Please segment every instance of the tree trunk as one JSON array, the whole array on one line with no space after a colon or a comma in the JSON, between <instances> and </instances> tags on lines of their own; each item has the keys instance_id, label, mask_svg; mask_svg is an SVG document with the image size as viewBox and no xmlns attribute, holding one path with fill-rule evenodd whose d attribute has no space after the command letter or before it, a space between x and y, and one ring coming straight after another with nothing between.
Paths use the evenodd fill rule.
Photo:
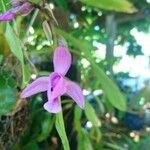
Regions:
<instances>
[{"instance_id":1,"label":"tree trunk","mask_svg":"<svg viewBox=\"0 0 150 150\"><path fill-rule=\"evenodd\" d=\"M106 59L108 63L107 68L108 72L109 70L110 76L113 80L113 76L114 76L112 63L113 59L114 47L114 42L116 38L117 32L117 25L115 20L115 16L114 14L110 14L106 16L106 29L107 37L106 52Z\"/></svg>"}]
</instances>

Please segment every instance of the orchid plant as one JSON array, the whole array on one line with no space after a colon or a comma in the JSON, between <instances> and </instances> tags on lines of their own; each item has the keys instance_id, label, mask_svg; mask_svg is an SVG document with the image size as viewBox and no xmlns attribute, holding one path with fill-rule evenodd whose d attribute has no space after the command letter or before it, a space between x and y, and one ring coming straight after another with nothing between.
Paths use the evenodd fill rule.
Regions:
<instances>
[{"instance_id":1,"label":"orchid plant","mask_svg":"<svg viewBox=\"0 0 150 150\"><path fill-rule=\"evenodd\" d=\"M81 88L75 83L64 78L71 65L71 55L69 51L63 46L60 46L55 50L53 60L54 68L54 72L52 73L47 77L40 77L27 86L22 92L21 94L21 98L26 98L31 96L37 93L47 91L48 103L47 101L44 105L44 109L51 113L57 113L61 111L62 110L61 105L59 101L59 97L65 94L71 97L79 106L79 107L83 109L84 107L84 97Z\"/></svg>"},{"instance_id":2,"label":"orchid plant","mask_svg":"<svg viewBox=\"0 0 150 150\"><path fill-rule=\"evenodd\" d=\"M57 113L61 111L62 110L61 105L59 101L59 97L65 94L69 96L82 108L84 108L84 99L81 88L75 83L64 78L65 75L69 69L71 64L71 55L67 49L63 46L59 46L56 50L54 54L53 62L54 64L54 72L47 77L40 77L26 87L21 94L21 98L26 98L31 96L37 93L47 91L48 103L47 101L44 105L44 109L52 113ZM11 0L12 8L4 13L0 15L0 21L9 21L13 19L18 15L20 15L24 16L30 13L34 7L34 5L26 0Z\"/></svg>"},{"instance_id":3,"label":"orchid plant","mask_svg":"<svg viewBox=\"0 0 150 150\"><path fill-rule=\"evenodd\" d=\"M60 44L55 50L53 58L54 70L49 76L43 76L38 78L27 86L21 93L20 98L25 99L35 94L42 92L47 92L47 96L48 100L44 105L44 109L50 113L57 113L56 116L55 126L61 139L65 150L69 150L69 144L65 130L63 116L61 110L62 112L61 102L61 98L59 98L63 95L66 95L72 98L77 104L81 109L83 109L85 104L84 101L84 97L81 89L79 85L65 78L65 76L69 69L71 65L72 59L71 55L67 48L62 44ZM34 8L38 8L42 12L50 19L51 19L51 17L55 20L51 11L49 13L49 10L43 6L37 5L27 0L11 0L11 2L12 8L9 10L0 15L0 21L10 21L17 17L18 15L25 16L29 14ZM14 45L13 43L13 48L11 49L14 49ZM20 47L21 50L21 44L19 47Z\"/></svg>"}]
</instances>

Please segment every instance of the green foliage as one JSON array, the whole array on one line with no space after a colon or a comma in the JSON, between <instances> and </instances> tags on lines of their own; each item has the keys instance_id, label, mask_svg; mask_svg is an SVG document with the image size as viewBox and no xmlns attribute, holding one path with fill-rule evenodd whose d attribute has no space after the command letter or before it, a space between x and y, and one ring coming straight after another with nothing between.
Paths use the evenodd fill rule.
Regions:
<instances>
[{"instance_id":1,"label":"green foliage","mask_svg":"<svg viewBox=\"0 0 150 150\"><path fill-rule=\"evenodd\" d=\"M75 107L74 114L74 122L76 130L78 134L78 150L85 150L86 149L93 150L92 146L87 133L86 132L85 130L84 132L84 128L83 130L80 123L81 115L81 110L77 107Z\"/></svg>"},{"instance_id":2,"label":"green foliage","mask_svg":"<svg viewBox=\"0 0 150 150\"><path fill-rule=\"evenodd\" d=\"M24 63L24 57L22 49L21 42L17 36L15 34L12 28L8 22L6 26L6 32L5 34L9 47L10 45L10 49L12 52L17 58L20 62L22 66L23 79L22 84L23 87L27 84L30 79L29 72L25 64ZM1 1L3 10L5 10L5 6L3 0Z\"/></svg>"},{"instance_id":3,"label":"green foliage","mask_svg":"<svg viewBox=\"0 0 150 150\"><path fill-rule=\"evenodd\" d=\"M48 113L45 113L45 114L42 119L43 120L41 126L41 131L37 138L38 141L40 142L46 139L47 137L48 139L48 135L49 137L51 130L52 132L53 124L54 126L55 117L51 118L53 117Z\"/></svg>"},{"instance_id":4,"label":"green foliage","mask_svg":"<svg viewBox=\"0 0 150 150\"><path fill-rule=\"evenodd\" d=\"M67 0L54 0L54 1L63 11L67 11L68 9L68 5L66 1Z\"/></svg>"},{"instance_id":5,"label":"green foliage","mask_svg":"<svg viewBox=\"0 0 150 150\"><path fill-rule=\"evenodd\" d=\"M80 146L78 150L83 150L88 149L89 150L93 150L93 149L92 145L88 136L88 133L84 132L86 131L81 131L81 137L78 139L82 142L80 142Z\"/></svg>"},{"instance_id":6,"label":"green foliage","mask_svg":"<svg viewBox=\"0 0 150 150\"><path fill-rule=\"evenodd\" d=\"M3 55L0 55L0 64L1 64L3 59Z\"/></svg>"},{"instance_id":7,"label":"green foliage","mask_svg":"<svg viewBox=\"0 0 150 150\"><path fill-rule=\"evenodd\" d=\"M1 6L2 12L6 11L5 5L3 0L1 0Z\"/></svg>"},{"instance_id":8,"label":"green foliage","mask_svg":"<svg viewBox=\"0 0 150 150\"><path fill-rule=\"evenodd\" d=\"M7 23L6 30L6 38L7 40L9 45L12 52L17 58L21 63L22 67L23 79L22 84L23 88L28 82L30 80L29 71L25 64L24 63L24 57L22 49L21 42L15 34L9 23Z\"/></svg>"},{"instance_id":9,"label":"green foliage","mask_svg":"<svg viewBox=\"0 0 150 150\"><path fill-rule=\"evenodd\" d=\"M30 1L37 4L41 1L39 0L28 0Z\"/></svg>"},{"instance_id":10,"label":"green foliage","mask_svg":"<svg viewBox=\"0 0 150 150\"><path fill-rule=\"evenodd\" d=\"M23 150L39 150L38 145L35 143L30 143L28 144L21 149Z\"/></svg>"},{"instance_id":11,"label":"green foliage","mask_svg":"<svg viewBox=\"0 0 150 150\"><path fill-rule=\"evenodd\" d=\"M0 77L0 116L3 115L10 113L13 109L13 108L16 103L16 87L14 79L8 74L10 73L1 70Z\"/></svg>"},{"instance_id":12,"label":"green foliage","mask_svg":"<svg viewBox=\"0 0 150 150\"><path fill-rule=\"evenodd\" d=\"M82 2L90 6L104 9L109 10L113 10L117 11L122 12L132 13L136 10L130 2L126 0L120 0L122 1L118 0L79 0Z\"/></svg>"},{"instance_id":13,"label":"green foliage","mask_svg":"<svg viewBox=\"0 0 150 150\"><path fill-rule=\"evenodd\" d=\"M23 56L24 58L21 46L21 42L20 41L14 33L14 32L9 23L7 23L6 28L6 38L8 41L8 43L10 47L12 52L23 65L24 61L24 59Z\"/></svg>"},{"instance_id":14,"label":"green foliage","mask_svg":"<svg viewBox=\"0 0 150 150\"><path fill-rule=\"evenodd\" d=\"M86 101L85 109L85 113L88 120L92 122L91 123L94 125L92 126L99 127L100 126L100 122L96 114L94 109L93 108L90 104L90 103Z\"/></svg>"},{"instance_id":15,"label":"green foliage","mask_svg":"<svg viewBox=\"0 0 150 150\"><path fill-rule=\"evenodd\" d=\"M117 73L113 71L110 76L113 77L113 81L109 78L109 71L107 66L111 66L113 70L113 66L120 62L122 58L113 56L106 60L107 51L105 55L103 46L108 46L110 39L109 34L106 28L106 19L110 14L114 16L114 21L117 25L115 41L111 43L117 46L123 46L127 44L126 50L126 55L135 59L139 55L143 55L142 48L131 33L133 28L146 33L149 32L149 5L146 0L140 1L118 0L48 0L45 2L54 4L54 9L49 14L51 18L45 17L48 14L40 11L32 12L27 17L19 16L14 21L0 24L0 126L6 130L11 129L9 135L5 135L5 131L0 131L0 149L6 148L16 150L62 149L67 150L71 149L86 150L125 150L129 149L136 150L148 150L150 141L149 133L143 129L134 133L140 137L139 142L133 142L136 139L129 137L131 130L127 128L124 122L126 111L137 109L137 114L144 117L143 110L144 106L149 100L149 85L138 91L133 91L133 87L124 87L122 82L131 78L129 73L121 72ZM85 109L81 110L78 106L74 106L72 102L64 97L62 97L62 112L55 115L47 112L43 109L43 105L47 100L46 93L36 96L31 97L29 101L24 105L16 103L17 98L19 98L21 90L30 81L30 75L33 79L36 73L37 76L48 75L52 70L52 53L57 45L57 41L63 38L68 41L68 49L72 52L73 60L72 67L66 77L71 78L80 84L85 94ZM9 0L0 0L0 12L4 12L11 7ZM31 2L42 5L40 0L30 0ZM42 24L46 20L45 28L42 28ZM26 124L26 128L22 131L23 124ZM59 25L55 25L54 16ZM90 127L86 127L88 123L92 123ZM18 130L23 133L18 135ZM113 122L117 118L117 123ZM14 122L16 119L17 125ZM33 74L33 67L35 70ZM87 65L85 68L84 63Z\"/></svg>"}]
</instances>

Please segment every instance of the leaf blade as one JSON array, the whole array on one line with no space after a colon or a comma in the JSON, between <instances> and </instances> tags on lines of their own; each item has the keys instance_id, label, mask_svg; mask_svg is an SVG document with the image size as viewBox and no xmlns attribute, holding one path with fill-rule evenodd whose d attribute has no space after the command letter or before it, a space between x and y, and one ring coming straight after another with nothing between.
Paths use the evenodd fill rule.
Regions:
<instances>
[{"instance_id":1,"label":"leaf blade","mask_svg":"<svg viewBox=\"0 0 150 150\"><path fill-rule=\"evenodd\" d=\"M8 22L6 26L6 31L5 36L11 51L16 57L20 62L22 67L22 72L23 76L22 81L22 85L23 87L27 84L30 79L30 75L29 71L27 67L24 63L24 57L22 49L21 43L19 39L15 34L12 28Z\"/></svg>"},{"instance_id":2,"label":"leaf blade","mask_svg":"<svg viewBox=\"0 0 150 150\"><path fill-rule=\"evenodd\" d=\"M100 122L95 112L95 111L91 105L88 101L86 101L85 110L85 114L88 120L91 121L92 125L96 126L94 127L99 127L100 126Z\"/></svg>"},{"instance_id":3,"label":"leaf blade","mask_svg":"<svg viewBox=\"0 0 150 150\"><path fill-rule=\"evenodd\" d=\"M126 0L80 0L81 2L89 6L90 6L94 7L108 10L112 10L120 12L132 13L136 11L135 7L130 2Z\"/></svg>"}]
</instances>

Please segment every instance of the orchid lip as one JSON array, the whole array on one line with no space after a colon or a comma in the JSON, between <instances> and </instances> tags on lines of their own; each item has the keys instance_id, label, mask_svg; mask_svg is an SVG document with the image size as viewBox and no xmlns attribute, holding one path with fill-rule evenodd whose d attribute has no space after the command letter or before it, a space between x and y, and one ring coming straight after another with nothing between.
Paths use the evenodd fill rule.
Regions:
<instances>
[{"instance_id":1,"label":"orchid lip","mask_svg":"<svg viewBox=\"0 0 150 150\"><path fill-rule=\"evenodd\" d=\"M53 73L49 75L51 86L53 89L57 84L57 83L61 77L62 78L64 77L58 73L54 72Z\"/></svg>"}]
</instances>

